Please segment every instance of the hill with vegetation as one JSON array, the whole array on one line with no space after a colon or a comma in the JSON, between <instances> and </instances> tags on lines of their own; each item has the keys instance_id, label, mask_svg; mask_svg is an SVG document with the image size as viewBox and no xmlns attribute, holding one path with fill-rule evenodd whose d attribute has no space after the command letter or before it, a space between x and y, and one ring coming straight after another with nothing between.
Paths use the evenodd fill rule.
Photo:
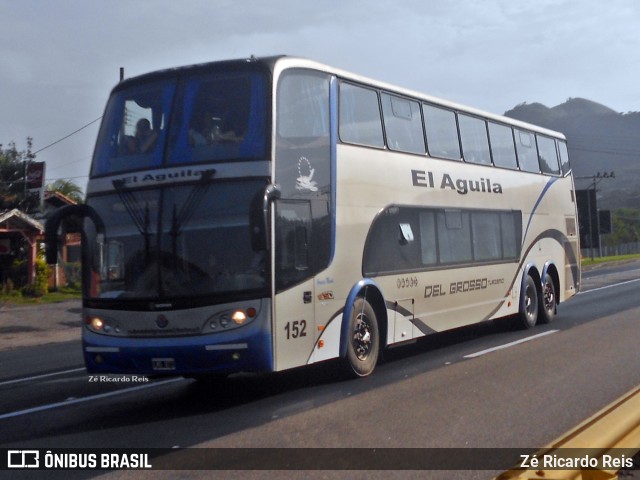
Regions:
<instances>
[{"instance_id":1,"label":"hill with vegetation","mask_svg":"<svg viewBox=\"0 0 640 480\"><path fill-rule=\"evenodd\" d=\"M640 208L640 112L619 113L601 104L581 98L570 98L566 102L550 108L539 103L523 103L506 112L506 116L563 132L567 138L570 158L576 181L576 188L581 189L588 188L592 180L579 178L614 172L616 177L597 180L598 204L599 209Z\"/></svg>"}]
</instances>

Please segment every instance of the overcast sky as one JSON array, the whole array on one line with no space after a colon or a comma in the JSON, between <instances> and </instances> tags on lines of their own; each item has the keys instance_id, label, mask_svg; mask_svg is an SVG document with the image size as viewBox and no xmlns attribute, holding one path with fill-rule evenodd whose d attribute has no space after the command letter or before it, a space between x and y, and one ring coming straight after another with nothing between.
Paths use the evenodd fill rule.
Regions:
<instances>
[{"instance_id":1,"label":"overcast sky","mask_svg":"<svg viewBox=\"0 0 640 480\"><path fill-rule=\"evenodd\" d=\"M552 107L571 97L582 97L601 103L619 112L640 111L640 2L634 0L179 0L0 0L0 144L16 141L19 151L26 147L26 137L33 137L35 152L101 117L109 91L119 80L119 68L124 66L127 77L167 67L240 57L285 54L303 56L367 76L500 114L522 102L539 102ZM99 122L38 153L36 159L47 162L47 182L69 177L84 188Z\"/></svg>"}]
</instances>

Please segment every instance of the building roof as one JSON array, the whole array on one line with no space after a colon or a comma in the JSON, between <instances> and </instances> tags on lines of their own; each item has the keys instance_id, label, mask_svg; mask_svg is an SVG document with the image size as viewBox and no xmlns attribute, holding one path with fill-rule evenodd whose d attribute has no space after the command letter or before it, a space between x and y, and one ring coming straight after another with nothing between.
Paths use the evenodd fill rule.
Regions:
<instances>
[{"instance_id":1,"label":"building roof","mask_svg":"<svg viewBox=\"0 0 640 480\"><path fill-rule=\"evenodd\" d=\"M44 191L44 200L45 204L49 205L55 208L62 207L68 205L74 205L78 203L66 195L65 195L57 191Z\"/></svg>"},{"instance_id":2,"label":"building roof","mask_svg":"<svg viewBox=\"0 0 640 480\"><path fill-rule=\"evenodd\" d=\"M31 230L36 230L40 232L44 232L44 226L43 224L27 214L17 209L13 209L5 212L0 212L0 232L5 232Z\"/></svg>"}]
</instances>

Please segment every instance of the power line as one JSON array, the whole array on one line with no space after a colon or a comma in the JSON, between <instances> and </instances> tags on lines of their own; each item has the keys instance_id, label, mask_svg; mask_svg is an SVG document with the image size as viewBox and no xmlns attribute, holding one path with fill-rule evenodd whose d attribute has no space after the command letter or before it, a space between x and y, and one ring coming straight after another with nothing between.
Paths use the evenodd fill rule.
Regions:
<instances>
[{"instance_id":1,"label":"power line","mask_svg":"<svg viewBox=\"0 0 640 480\"><path fill-rule=\"evenodd\" d=\"M87 160L91 160L92 156L90 155L79 159L75 160L62 164L52 166L48 165L47 166L47 171L50 172L51 170L55 170L59 168L66 167L66 166L81 162L86 162Z\"/></svg>"},{"instance_id":2,"label":"power line","mask_svg":"<svg viewBox=\"0 0 640 480\"><path fill-rule=\"evenodd\" d=\"M103 117L101 116L96 119L81 127L75 131L44 147L35 152L33 152L33 155L35 155L50 147L59 143L77 133L95 123Z\"/></svg>"},{"instance_id":3,"label":"power line","mask_svg":"<svg viewBox=\"0 0 640 480\"><path fill-rule=\"evenodd\" d=\"M70 180L84 178L88 178L88 175L79 175L81 176L64 177L60 177L48 178L49 181L64 180Z\"/></svg>"},{"instance_id":4,"label":"power line","mask_svg":"<svg viewBox=\"0 0 640 480\"><path fill-rule=\"evenodd\" d=\"M639 151L627 150L617 150L601 148L597 148L577 147L574 145L569 145L569 149L572 150L583 151L593 153L603 153L612 155L625 156L637 156Z\"/></svg>"}]
</instances>

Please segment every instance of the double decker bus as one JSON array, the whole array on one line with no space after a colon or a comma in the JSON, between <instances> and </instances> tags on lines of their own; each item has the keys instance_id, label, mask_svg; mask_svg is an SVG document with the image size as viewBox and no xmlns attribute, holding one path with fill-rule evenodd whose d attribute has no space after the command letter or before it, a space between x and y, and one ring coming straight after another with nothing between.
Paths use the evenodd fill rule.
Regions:
<instances>
[{"instance_id":1,"label":"double decker bus","mask_svg":"<svg viewBox=\"0 0 640 480\"><path fill-rule=\"evenodd\" d=\"M507 316L525 329L554 320L557 305L575 295L580 285L579 243L575 197L565 137L559 133L372 80L305 59L282 56L214 62L159 71L124 80L112 90L99 131L84 205L63 208L48 220L45 233L49 263L57 262L59 228L67 216L82 216L83 314L83 354L90 373L204 376L243 372L275 372L340 357L349 373L363 377L373 372L382 349L450 329Z\"/></svg>"}]
</instances>

